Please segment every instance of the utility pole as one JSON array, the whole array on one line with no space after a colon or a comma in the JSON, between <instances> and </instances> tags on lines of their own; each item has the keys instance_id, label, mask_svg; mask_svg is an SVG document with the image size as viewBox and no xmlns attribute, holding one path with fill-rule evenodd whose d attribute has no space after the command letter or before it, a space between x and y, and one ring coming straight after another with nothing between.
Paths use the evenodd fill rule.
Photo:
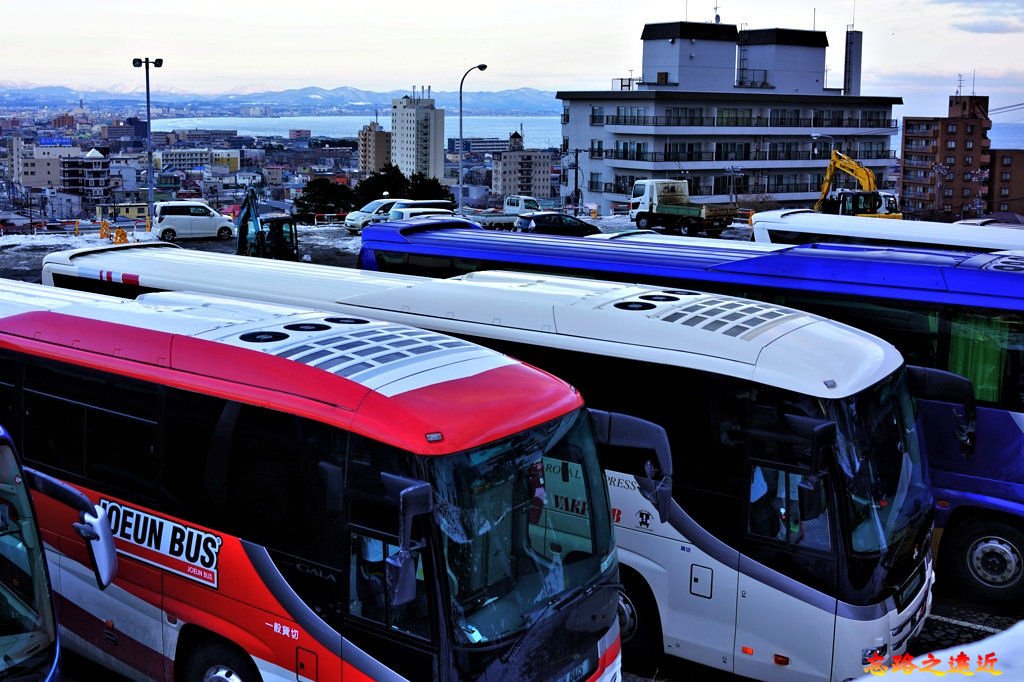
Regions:
<instances>
[{"instance_id":1,"label":"utility pole","mask_svg":"<svg viewBox=\"0 0 1024 682\"><path fill-rule=\"evenodd\" d=\"M574 157L574 191L573 195L574 201L574 216L579 216L579 207L581 195L581 192L579 188L579 164L578 162L580 149L573 149Z\"/></svg>"}]
</instances>

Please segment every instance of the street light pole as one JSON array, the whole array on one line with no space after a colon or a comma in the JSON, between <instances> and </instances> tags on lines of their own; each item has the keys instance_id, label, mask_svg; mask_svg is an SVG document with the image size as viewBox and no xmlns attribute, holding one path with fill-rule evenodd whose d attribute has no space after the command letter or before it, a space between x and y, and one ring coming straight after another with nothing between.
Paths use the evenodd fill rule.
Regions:
<instances>
[{"instance_id":1,"label":"street light pole","mask_svg":"<svg viewBox=\"0 0 1024 682\"><path fill-rule=\"evenodd\" d=\"M459 88L459 141L458 190L458 211L461 216L463 213L463 162L464 150L463 127L463 86L465 79L471 71L478 69L482 71L486 70L487 64L479 64L468 69L461 78Z\"/></svg>"},{"instance_id":2,"label":"street light pole","mask_svg":"<svg viewBox=\"0 0 1024 682\"><path fill-rule=\"evenodd\" d=\"M143 59L133 58L133 67L145 67L147 126L147 184L148 188L147 197L147 226L152 225L154 203L153 172L153 159L151 125L151 109L150 88L149 67L151 63L156 68L162 67L163 58L150 59L148 57Z\"/></svg>"}]
</instances>

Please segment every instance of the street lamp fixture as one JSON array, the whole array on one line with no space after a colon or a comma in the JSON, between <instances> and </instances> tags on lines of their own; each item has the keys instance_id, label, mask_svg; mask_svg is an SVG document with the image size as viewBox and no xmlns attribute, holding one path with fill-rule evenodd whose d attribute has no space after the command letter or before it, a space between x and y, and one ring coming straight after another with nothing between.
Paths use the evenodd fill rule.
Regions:
<instances>
[{"instance_id":1,"label":"street lamp fixture","mask_svg":"<svg viewBox=\"0 0 1024 682\"><path fill-rule=\"evenodd\" d=\"M145 67L147 126L147 184L148 188L147 201L148 206L147 221L147 226L151 226L154 209L154 189L152 139L151 132L151 109L149 68L151 63L155 69L163 66L163 58L152 59L148 58L133 58L132 65L136 68Z\"/></svg>"},{"instance_id":2,"label":"street lamp fixture","mask_svg":"<svg viewBox=\"0 0 1024 682\"><path fill-rule=\"evenodd\" d=\"M459 141L458 190L458 211L461 216L463 213L463 161L464 151L463 128L463 86L465 79L471 71L478 69L481 71L487 70L487 64L479 64L468 69L461 78L459 88Z\"/></svg>"}]
</instances>

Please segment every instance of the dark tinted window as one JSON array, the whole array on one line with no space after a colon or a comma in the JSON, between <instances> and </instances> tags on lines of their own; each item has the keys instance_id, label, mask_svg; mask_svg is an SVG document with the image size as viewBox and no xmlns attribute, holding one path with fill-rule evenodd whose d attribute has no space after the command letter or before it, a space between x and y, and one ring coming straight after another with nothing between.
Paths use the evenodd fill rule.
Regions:
<instances>
[{"instance_id":1,"label":"dark tinted window","mask_svg":"<svg viewBox=\"0 0 1024 682\"><path fill-rule=\"evenodd\" d=\"M78 482L88 479L94 488L141 503L149 503L152 499L158 477L158 418L161 408L161 395L157 387L146 382L70 365L37 359L26 366L24 383L25 435L24 447L26 458L70 475Z\"/></svg>"},{"instance_id":2,"label":"dark tinted window","mask_svg":"<svg viewBox=\"0 0 1024 682\"><path fill-rule=\"evenodd\" d=\"M174 205L167 205L169 206L164 206L159 209L159 216L173 216L190 215L190 206Z\"/></svg>"}]
</instances>

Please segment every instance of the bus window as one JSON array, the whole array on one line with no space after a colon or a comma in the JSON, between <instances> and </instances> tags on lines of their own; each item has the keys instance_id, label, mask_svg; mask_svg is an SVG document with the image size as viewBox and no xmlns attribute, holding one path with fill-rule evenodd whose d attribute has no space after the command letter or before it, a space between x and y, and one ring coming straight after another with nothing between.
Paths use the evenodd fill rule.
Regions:
<instances>
[{"instance_id":1,"label":"bus window","mask_svg":"<svg viewBox=\"0 0 1024 682\"><path fill-rule=\"evenodd\" d=\"M828 551L831 547L828 514L824 499L824 487L815 485L810 474L789 472L766 466L756 465L752 467L748 529L751 534L813 549ZM800 511L800 491L802 487L817 498L815 506L822 512L811 518L802 518Z\"/></svg>"},{"instance_id":2,"label":"bus window","mask_svg":"<svg viewBox=\"0 0 1024 682\"><path fill-rule=\"evenodd\" d=\"M418 551L412 551L417 564L415 597L411 602L397 606L392 606L386 578L386 559L399 551L399 547L393 543L361 533L351 533L350 544L349 614L376 622L389 628L425 639L429 638L429 616L423 561Z\"/></svg>"},{"instance_id":3,"label":"bus window","mask_svg":"<svg viewBox=\"0 0 1024 682\"><path fill-rule=\"evenodd\" d=\"M1009 409L1018 410L1024 408L1024 379L1021 371L1024 367L1024 319L1016 315L992 311L972 312L955 313L951 320L949 351L949 371L965 376L973 382L976 399L983 402L998 403Z\"/></svg>"}]
</instances>

